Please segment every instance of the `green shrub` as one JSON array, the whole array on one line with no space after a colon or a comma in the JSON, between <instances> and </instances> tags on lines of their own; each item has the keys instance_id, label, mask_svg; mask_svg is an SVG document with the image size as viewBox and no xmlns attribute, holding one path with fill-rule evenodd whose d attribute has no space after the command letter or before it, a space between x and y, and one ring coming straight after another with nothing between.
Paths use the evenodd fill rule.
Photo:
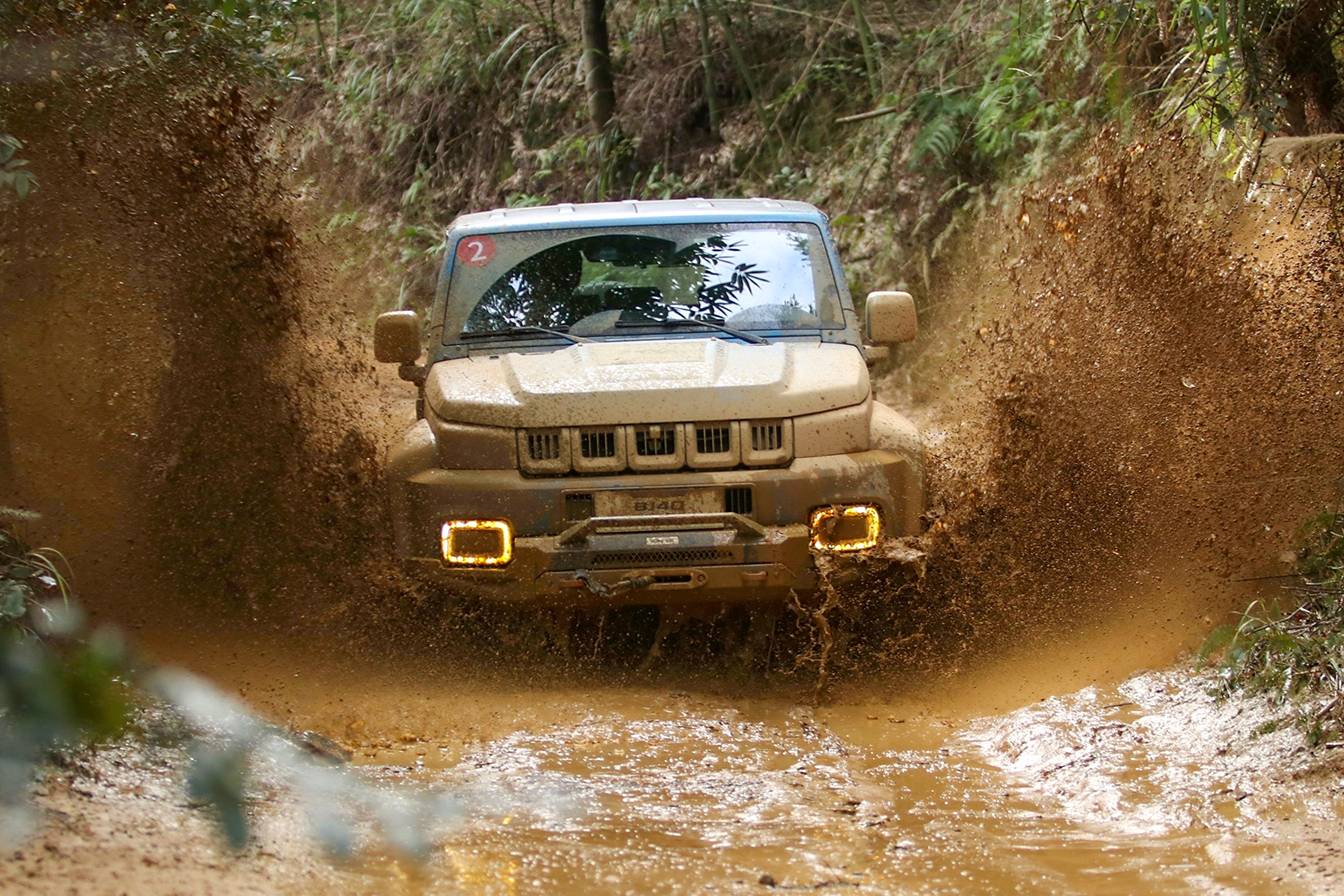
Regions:
<instances>
[{"instance_id":1,"label":"green shrub","mask_svg":"<svg viewBox=\"0 0 1344 896\"><path fill-rule=\"evenodd\" d=\"M0 133L0 190L12 189L20 200L24 199L38 186L36 178L28 168L28 161L17 157L18 151L22 149L23 143L10 134Z\"/></svg>"},{"instance_id":2,"label":"green shrub","mask_svg":"<svg viewBox=\"0 0 1344 896\"><path fill-rule=\"evenodd\" d=\"M1298 580L1286 590L1287 602L1281 607L1268 607L1258 602L1250 606L1238 623L1220 628L1211 634L1200 654L1205 657L1221 655L1220 680L1223 693L1238 691L1267 694L1291 710L1313 744L1334 740L1344 733L1344 510L1321 514L1309 525L1297 565Z\"/></svg>"}]
</instances>

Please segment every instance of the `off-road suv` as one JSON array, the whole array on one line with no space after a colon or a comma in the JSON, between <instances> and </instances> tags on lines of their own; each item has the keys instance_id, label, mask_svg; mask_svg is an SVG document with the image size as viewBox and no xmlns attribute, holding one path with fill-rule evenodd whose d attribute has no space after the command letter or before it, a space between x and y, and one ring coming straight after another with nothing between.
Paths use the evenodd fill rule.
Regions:
<instances>
[{"instance_id":1,"label":"off-road suv","mask_svg":"<svg viewBox=\"0 0 1344 896\"><path fill-rule=\"evenodd\" d=\"M505 209L462 216L453 223L428 328L428 363L421 366L422 326L414 311L389 312L376 320L375 353L420 387L420 418L389 455L388 468L398 552L464 590L503 598L659 604L776 600L816 588L815 553L867 551L885 537L917 533L924 500L921 439L910 421L873 399L867 365L916 333L915 305L905 292L871 292L861 322L848 293L824 214L809 204L782 201L694 199Z\"/></svg>"}]
</instances>

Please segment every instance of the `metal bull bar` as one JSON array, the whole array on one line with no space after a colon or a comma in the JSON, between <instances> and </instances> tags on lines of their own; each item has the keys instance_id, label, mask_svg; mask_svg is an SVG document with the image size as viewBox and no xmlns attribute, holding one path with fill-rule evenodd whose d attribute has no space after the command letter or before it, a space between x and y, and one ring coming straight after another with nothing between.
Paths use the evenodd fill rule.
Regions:
<instances>
[{"instance_id":1,"label":"metal bull bar","mask_svg":"<svg viewBox=\"0 0 1344 896\"><path fill-rule=\"evenodd\" d=\"M557 544L562 546L587 540L589 535L605 532L636 532L656 530L734 529L743 536L751 538L764 538L767 534L766 528L755 521L738 513L724 512L711 513L671 514L593 517L574 524L558 536Z\"/></svg>"},{"instance_id":2,"label":"metal bull bar","mask_svg":"<svg viewBox=\"0 0 1344 896\"><path fill-rule=\"evenodd\" d=\"M559 535L557 545L565 545L586 541L590 535L605 533L623 533L656 531L734 529L741 535L750 538L764 538L767 534L765 527L741 514L728 512L715 513L669 514L593 517L575 524ZM654 582L654 576L644 575L624 578L609 586L591 577L588 570L575 571L575 576L589 592L600 597L613 597L631 590L647 587Z\"/></svg>"}]
</instances>

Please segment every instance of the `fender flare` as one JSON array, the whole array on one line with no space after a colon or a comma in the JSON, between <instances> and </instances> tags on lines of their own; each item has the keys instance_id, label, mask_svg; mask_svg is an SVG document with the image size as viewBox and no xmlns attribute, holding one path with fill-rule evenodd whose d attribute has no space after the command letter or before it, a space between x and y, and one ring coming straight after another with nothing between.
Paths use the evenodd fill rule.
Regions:
<instances>
[{"instance_id":1,"label":"fender flare","mask_svg":"<svg viewBox=\"0 0 1344 896\"><path fill-rule=\"evenodd\" d=\"M899 484L900 494L896 495L902 516L897 527L900 535L916 535L922 530L921 516L925 512L927 499L925 481L925 450L920 431L907 417L879 402L874 401L870 421L871 447L897 455L902 461L902 480Z\"/></svg>"}]
</instances>

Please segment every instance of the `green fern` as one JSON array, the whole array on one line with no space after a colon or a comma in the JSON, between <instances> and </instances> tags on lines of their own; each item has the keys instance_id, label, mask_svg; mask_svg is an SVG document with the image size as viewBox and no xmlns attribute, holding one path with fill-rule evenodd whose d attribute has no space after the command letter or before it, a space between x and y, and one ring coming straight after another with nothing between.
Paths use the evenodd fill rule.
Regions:
<instances>
[{"instance_id":1,"label":"green fern","mask_svg":"<svg viewBox=\"0 0 1344 896\"><path fill-rule=\"evenodd\" d=\"M38 185L36 177L28 167L28 161L17 157L17 153L23 146L21 141L9 134L0 133L0 188L12 189L20 200L25 199Z\"/></svg>"},{"instance_id":2,"label":"green fern","mask_svg":"<svg viewBox=\"0 0 1344 896\"><path fill-rule=\"evenodd\" d=\"M923 123L913 142L910 160L917 165L929 161L941 166L949 162L961 142L962 129L954 114L936 113L933 117Z\"/></svg>"}]
</instances>

